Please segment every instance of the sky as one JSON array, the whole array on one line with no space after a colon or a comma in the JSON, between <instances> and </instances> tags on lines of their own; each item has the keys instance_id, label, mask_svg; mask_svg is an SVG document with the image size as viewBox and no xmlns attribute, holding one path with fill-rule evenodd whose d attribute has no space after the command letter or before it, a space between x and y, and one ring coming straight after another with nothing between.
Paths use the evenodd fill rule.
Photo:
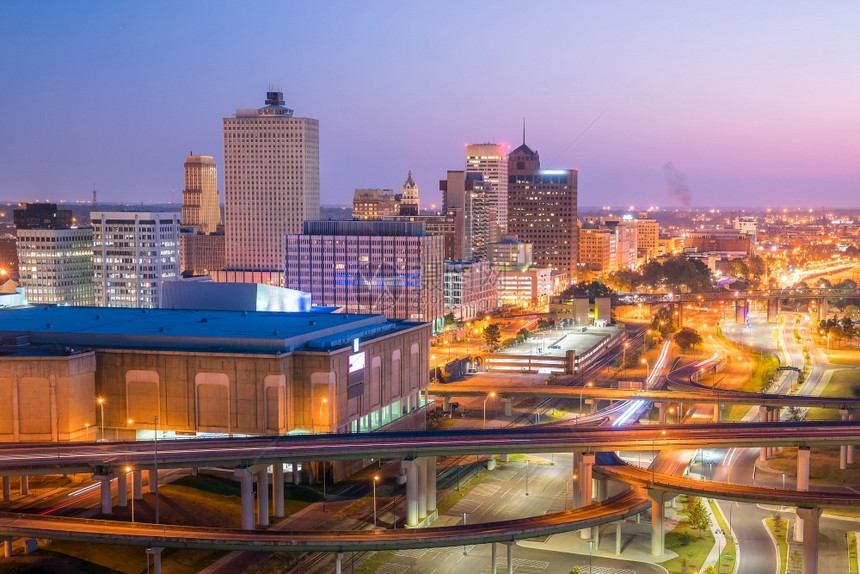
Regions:
<instances>
[{"instance_id":1,"label":"sky","mask_svg":"<svg viewBox=\"0 0 860 574\"><path fill-rule=\"evenodd\" d=\"M464 144L490 141L519 146L525 117L528 145L540 153L543 168L579 168L579 205L675 209L688 202L694 207L860 207L860 2L624 2L490 2L220 1L76 2L0 2L0 201L90 200L94 185L102 202L180 202L184 157L191 152L216 157L223 202L222 120L238 108L261 107L269 85L281 90L296 115L320 120L321 201L325 205L350 204L354 187L400 188L411 168L425 206L441 203L439 183L448 170L464 169Z\"/></svg>"}]
</instances>

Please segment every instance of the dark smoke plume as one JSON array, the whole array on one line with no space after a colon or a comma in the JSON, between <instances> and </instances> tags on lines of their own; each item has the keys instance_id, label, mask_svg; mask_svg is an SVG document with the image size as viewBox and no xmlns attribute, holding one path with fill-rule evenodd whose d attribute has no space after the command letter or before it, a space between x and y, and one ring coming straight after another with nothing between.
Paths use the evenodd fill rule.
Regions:
<instances>
[{"instance_id":1,"label":"dark smoke plume","mask_svg":"<svg viewBox=\"0 0 860 574\"><path fill-rule=\"evenodd\" d=\"M664 171L667 187L667 193L669 198L678 200L686 210L690 210L692 201L690 189L686 182L685 175L676 169L670 161L664 167Z\"/></svg>"}]
</instances>

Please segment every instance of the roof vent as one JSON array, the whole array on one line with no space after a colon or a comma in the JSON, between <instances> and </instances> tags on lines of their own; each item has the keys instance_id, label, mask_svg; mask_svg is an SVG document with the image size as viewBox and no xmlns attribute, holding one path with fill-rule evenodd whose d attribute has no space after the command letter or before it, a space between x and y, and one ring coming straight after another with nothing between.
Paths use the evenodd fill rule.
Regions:
<instances>
[{"instance_id":1,"label":"roof vent","mask_svg":"<svg viewBox=\"0 0 860 574\"><path fill-rule=\"evenodd\" d=\"M248 312L247 314L247 311L242 311L242 314L240 314L244 317L247 316Z\"/></svg>"},{"instance_id":2,"label":"roof vent","mask_svg":"<svg viewBox=\"0 0 860 574\"><path fill-rule=\"evenodd\" d=\"M95 317L96 320L101 320L101 315L99 314L98 313Z\"/></svg>"},{"instance_id":3,"label":"roof vent","mask_svg":"<svg viewBox=\"0 0 860 574\"><path fill-rule=\"evenodd\" d=\"M51 329L52 327L51 323L47 323L46 325L46 329Z\"/></svg>"},{"instance_id":4,"label":"roof vent","mask_svg":"<svg viewBox=\"0 0 860 574\"><path fill-rule=\"evenodd\" d=\"M160 326L158 329L159 332L164 332L164 330L165 330L163 326Z\"/></svg>"},{"instance_id":5,"label":"roof vent","mask_svg":"<svg viewBox=\"0 0 860 574\"><path fill-rule=\"evenodd\" d=\"M310 322L309 320L309 324L310 326L314 326L315 325L315 321L311 320Z\"/></svg>"},{"instance_id":6,"label":"roof vent","mask_svg":"<svg viewBox=\"0 0 860 574\"><path fill-rule=\"evenodd\" d=\"M141 312L142 314L146 314L146 309L144 308L140 310L142 311Z\"/></svg>"},{"instance_id":7,"label":"roof vent","mask_svg":"<svg viewBox=\"0 0 860 574\"><path fill-rule=\"evenodd\" d=\"M204 317L200 319L200 322L203 323L207 323L208 321L209 320L205 317Z\"/></svg>"},{"instance_id":8,"label":"roof vent","mask_svg":"<svg viewBox=\"0 0 860 574\"><path fill-rule=\"evenodd\" d=\"M276 329L277 330L273 330L273 335L277 336L279 335L279 331Z\"/></svg>"}]
</instances>

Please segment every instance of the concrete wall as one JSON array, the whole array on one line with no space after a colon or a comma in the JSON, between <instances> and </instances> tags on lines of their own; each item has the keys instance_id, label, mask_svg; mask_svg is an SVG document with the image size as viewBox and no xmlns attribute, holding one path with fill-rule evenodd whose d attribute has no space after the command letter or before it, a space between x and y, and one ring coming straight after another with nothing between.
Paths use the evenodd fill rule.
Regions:
<instances>
[{"instance_id":1,"label":"concrete wall","mask_svg":"<svg viewBox=\"0 0 860 574\"><path fill-rule=\"evenodd\" d=\"M93 351L66 355L34 355L22 354L0 358L0 441L20 442L85 440L89 431L92 441L96 438L96 406L94 398L96 361Z\"/></svg>"}]
</instances>

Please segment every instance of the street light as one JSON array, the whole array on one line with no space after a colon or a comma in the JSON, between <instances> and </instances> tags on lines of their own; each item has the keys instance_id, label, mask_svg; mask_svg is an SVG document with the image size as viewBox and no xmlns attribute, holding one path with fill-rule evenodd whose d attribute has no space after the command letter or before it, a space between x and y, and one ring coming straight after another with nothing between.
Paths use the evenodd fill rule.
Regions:
<instances>
[{"instance_id":1,"label":"street light","mask_svg":"<svg viewBox=\"0 0 860 574\"><path fill-rule=\"evenodd\" d=\"M645 365L646 369L646 382L648 381L647 380L650 376L650 367L647 360L643 358L642 360L641 358L641 364Z\"/></svg>"},{"instance_id":2,"label":"street light","mask_svg":"<svg viewBox=\"0 0 860 574\"><path fill-rule=\"evenodd\" d=\"M376 492L376 487L378 482L380 478L378 474L373 477L373 505L374 529L377 525L377 513Z\"/></svg>"},{"instance_id":3,"label":"street light","mask_svg":"<svg viewBox=\"0 0 860 574\"><path fill-rule=\"evenodd\" d=\"M104 405L105 401L104 397L98 397L97 402L100 408L101 430L100 439L104 441L105 433Z\"/></svg>"},{"instance_id":4,"label":"street light","mask_svg":"<svg viewBox=\"0 0 860 574\"><path fill-rule=\"evenodd\" d=\"M626 376L626 355L627 349L629 346L629 342L625 341L623 345L623 351L622 349L623 354L622 365L622 376Z\"/></svg>"},{"instance_id":5,"label":"street light","mask_svg":"<svg viewBox=\"0 0 860 574\"><path fill-rule=\"evenodd\" d=\"M486 428L486 405L488 400L496 396L496 392L490 392L487 396L483 402L483 423L482 428Z\"/></svg>"},{"instance_id":6,"label":"street light","mask_svg":"<svg viewBox=\"0 0 860 574\"><path fill-rule=\"evenodd\" d=\"M580 396L580 403L579 407L580 415L582 414L583 406L583 394L586 387L593 387L593 382L588 382L588 383L584 385L581 387Z\"/></svg>"}]
</instances>

